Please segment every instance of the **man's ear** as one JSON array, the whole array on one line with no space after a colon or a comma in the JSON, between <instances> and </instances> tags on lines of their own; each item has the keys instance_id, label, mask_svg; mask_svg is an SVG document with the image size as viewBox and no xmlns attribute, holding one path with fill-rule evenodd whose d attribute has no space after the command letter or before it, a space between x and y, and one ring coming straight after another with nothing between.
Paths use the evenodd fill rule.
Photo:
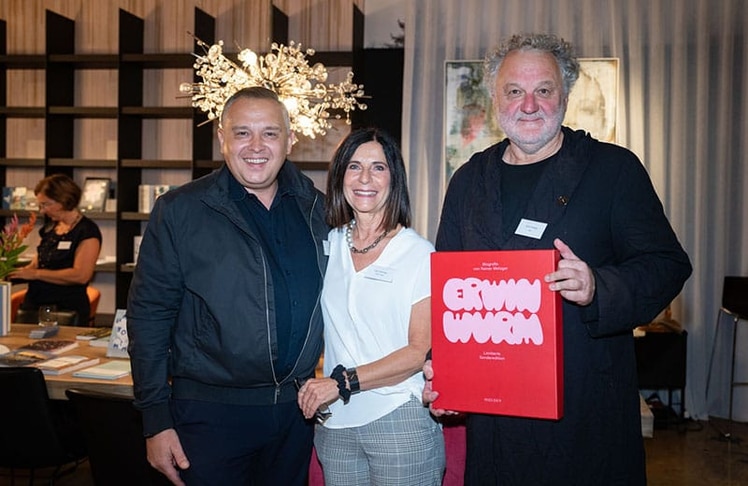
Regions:
<instances>
[{"instance_id":1,"label":"man's ear","mask_svg":"<svg viewBox=\"0 0 748 486\"><path fill-rule=\"evenodd\" d=\"M291 131L288 138L288 143L286 155L290 155L293 146L298 140L294 131Z\"/></svg>"},{"instance_id":2,"label":"man's ear","mask_svg":"<svg viewBox=\"0 0 748 486\"><path fill-rule=\"evenodd\" d=\"M219 143L219 147L222 154L223 152L224 132L221 126L219 125L216 132L218 137Z\"/></svg>"}]
</instances>

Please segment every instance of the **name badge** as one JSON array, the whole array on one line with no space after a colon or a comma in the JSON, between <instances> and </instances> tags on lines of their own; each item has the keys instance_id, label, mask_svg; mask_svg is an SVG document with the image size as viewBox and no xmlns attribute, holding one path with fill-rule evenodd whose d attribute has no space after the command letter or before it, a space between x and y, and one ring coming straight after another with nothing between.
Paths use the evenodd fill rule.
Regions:
<instances>
[{"instance_id":1,"label":"name badge","mask_svg":"<svg viewBox=\"0 0 748 486\"><path fill-rule=\"evenodd\" d=\"M391 283L393 280L394 271L392 268L375 265L370 265L364 272L364 277L369 279Z\"/></svg>"},{"instance_id":2,"label":"name badge","mask_svg":"<svg viewBox=\"0 0 748 486\"><path fill-rule=\"evenodd\" d=\"M71 241L60 241L58 244L57 249L60 250L67 250L71 249L72 243Z\"/></svg>"},{"instance_id":3,"label":"name badge","mask_svg":"<svg viewBox=\"0 0 748 486\"><path fill-rule=\"evenodd\" d=\"M547 226L547 223L540 222L526 219L522 218L519 223L515 231L515 234L532 238L537 239L541 238Z\"/></svg>"}]
</instances>

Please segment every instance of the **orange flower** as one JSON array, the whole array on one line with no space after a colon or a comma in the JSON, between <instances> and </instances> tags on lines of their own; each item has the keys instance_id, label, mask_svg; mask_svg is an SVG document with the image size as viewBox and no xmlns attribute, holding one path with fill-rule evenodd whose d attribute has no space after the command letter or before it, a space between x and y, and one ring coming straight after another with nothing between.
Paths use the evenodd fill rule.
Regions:
<instances>
[{"instance_id":1,"label":"orange flower","mask_svg":"<svg viewBox=\"0 0 748 486\"><path fill-rule=\"evenodd\" d=\"M37 215L34 211L30 215L29 221L21 227L20 236L21 240L24 240L30 233L33 229L37 219Z\"/></svg>"}]
</instances>

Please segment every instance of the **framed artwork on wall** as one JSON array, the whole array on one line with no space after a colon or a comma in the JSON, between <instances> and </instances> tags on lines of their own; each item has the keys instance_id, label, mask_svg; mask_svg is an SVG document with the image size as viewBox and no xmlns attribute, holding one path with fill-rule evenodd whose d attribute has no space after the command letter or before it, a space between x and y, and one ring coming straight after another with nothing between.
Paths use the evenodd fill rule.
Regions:
<instances>
[{"instance_id":1,"label":"framed artwork on wall","mask_svg":"<svg viewBox=\"0 0 748 486\"><path fill-rule=\"evenodd\" d=\"M445 163L446 181L450 179L455 170L469 159L471 155L505 138L497 123L489 93L483 83L483 60L478 60L445 61L445 107L444 111ZM581 58L580 63L580 75L570 95L564 125L577 129L584 129L600 141L616 142L616 131L619 65L619 58Z\"/></svg>"},{"instance_id":2,"label":"framed artwork on wall","mask_svg":"<svg viewBox=\"0 0 748 486\"><path fill-rule=\"evenodd\" d=\"M84 212L103 212L105 209L106 201L108 196L111 179L107 178L86 178L82 190L82 194L79 209Z\"/></svg>"}]
</instances>

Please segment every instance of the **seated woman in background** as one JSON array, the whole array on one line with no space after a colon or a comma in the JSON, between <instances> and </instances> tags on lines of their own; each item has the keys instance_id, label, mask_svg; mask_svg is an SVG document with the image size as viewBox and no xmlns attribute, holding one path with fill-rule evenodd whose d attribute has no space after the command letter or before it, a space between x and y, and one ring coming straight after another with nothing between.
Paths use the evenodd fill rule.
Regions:
<instances>
[{"instance_id":1,"label":"seated woman in background","mask_svg":"<svg viewBox=\"0 0 748 486\"><path fill-rule=\"evenodd\" d=\"M86 289L93 276L101 245L102 238L100 230L96 223L82 214L78 209L82 189L69 177L62 174L54 174L43 179L36 185L35 190L41 214L45 217L44 224L39 233L41 238L36 255L30 264L17 270L9 276L13 279L22 279L28 281L28 289L16 322L36 323L38 310L41 305L54 304L61 311L73 311L77 314L73 325L88 325L90 314L90 304Z\"/></svg>"}]
</instances>

